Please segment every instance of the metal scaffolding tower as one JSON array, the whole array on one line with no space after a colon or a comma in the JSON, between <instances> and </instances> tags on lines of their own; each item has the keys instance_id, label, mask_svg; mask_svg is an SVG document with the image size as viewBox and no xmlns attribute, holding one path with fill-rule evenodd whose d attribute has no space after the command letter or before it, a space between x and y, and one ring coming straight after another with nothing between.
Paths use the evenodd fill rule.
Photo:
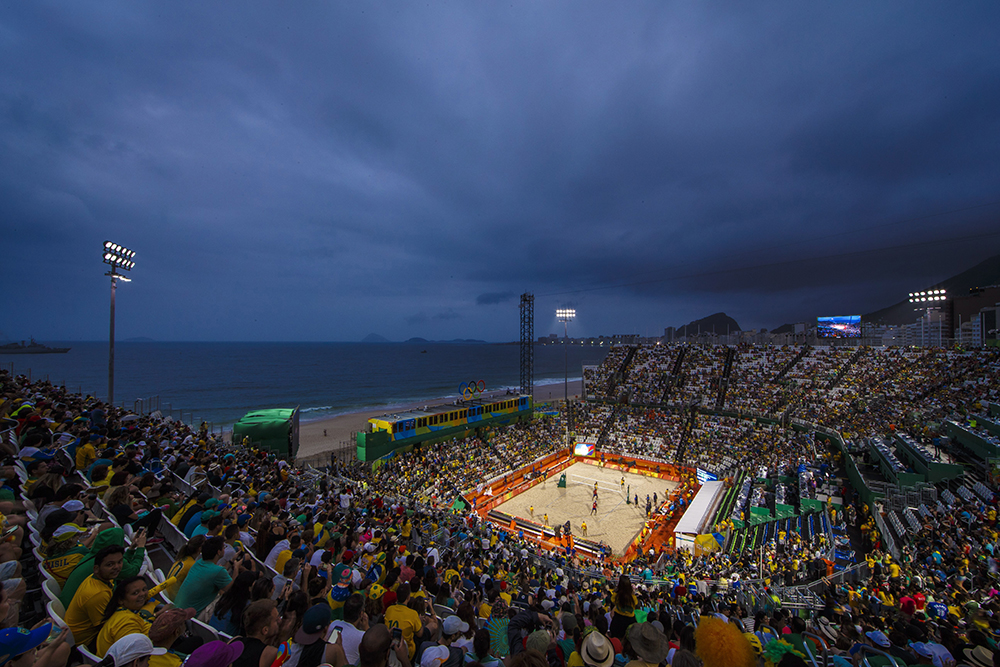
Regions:
<instances>
[{"instance_id":1,"label":"metal scaffolding tower","mask_svg":"<svg viewBox=\"0 0 1000 667\"><path fill-rule=\"evenodd\" d=\"M520 299L520 393L530 396L533 392L534 330L533 322L534 318L534 295L529 293L523 293Z\"/></svg>"}]
</instances>

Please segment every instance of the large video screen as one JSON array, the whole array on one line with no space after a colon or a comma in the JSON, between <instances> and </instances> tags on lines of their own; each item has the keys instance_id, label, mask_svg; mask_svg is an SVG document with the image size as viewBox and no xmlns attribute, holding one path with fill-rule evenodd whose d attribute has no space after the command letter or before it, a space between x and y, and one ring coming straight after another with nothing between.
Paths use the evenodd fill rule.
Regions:
<instances>
[{"instance_id":1,"label":"large video screen","mask_svg":"<svg viewBox=\"0 0 1000 667\"><path fill-rule=\"evenodd\" d=\"M861 338L861 315L853 315L851 316L830 316L817 318L817 336L821 338Z\"/></svg>"}]
</instances>

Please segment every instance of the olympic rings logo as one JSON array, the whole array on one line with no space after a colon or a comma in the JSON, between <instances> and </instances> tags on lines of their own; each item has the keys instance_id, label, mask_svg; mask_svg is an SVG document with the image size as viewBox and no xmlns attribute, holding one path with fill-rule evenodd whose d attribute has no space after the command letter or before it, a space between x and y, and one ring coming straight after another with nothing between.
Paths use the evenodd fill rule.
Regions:
<instances>
[{"instance_id":1,"label":"olympic rings logo","mask_svg":"<svg viewBox=\"0 0 1000 667\"><path fill-rule=\"evenodd\" d=\"M460 386L460 393L463 398L470 399L485 392L485 380L480 380L478 381L472 381L468 383L463 382Z\"/></svg>"}]
</instances>

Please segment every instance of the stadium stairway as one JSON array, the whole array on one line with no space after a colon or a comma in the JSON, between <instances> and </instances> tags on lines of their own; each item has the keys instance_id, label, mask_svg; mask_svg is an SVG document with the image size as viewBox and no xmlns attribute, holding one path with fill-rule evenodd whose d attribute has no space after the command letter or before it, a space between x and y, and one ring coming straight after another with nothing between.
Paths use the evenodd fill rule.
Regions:
<instances>
[{"instance_id":1,"label":"stadium stairway","mask_svg":"<svg viewBox=\"0 0 1000 667\"><path fill-rule=\"evenodd\" d=\"M737 354L735 348L727 347L726 358L723 373L719 383L719 388L715 406L715 410L722 410L725 404L725 400L729 385L733 366L735 362Z\"/></svg>"},{"instance_id":2,"label":"stadium stairway","mask_svg":"<svg viewBox=\"0 0 1000 667\"><path fill-rule=\"evenodd\" d=\"M798 354L791 360L776 374L772 380L772 382L777 382L784 378L789 371L803 358L813 349L807 345L802 347Z\"/></svg>"},{"instance_id":3,"label":"stadium stairway","mask_svg":"<svg viewBox=\"0 0 1000 667\"><path fill-rule=\"evenodd\" d=\"M638 346L631 346L631 347L617 370L609 376L606 394L609 398L614 398L616 387L626 379L629 369L638 351Z\"/></svg>"},{"instance_id":4,"label":"stadium stairway","mask_svg":"<svg viewBox=\"0 0 1000 667\"><path fill-rule=\"evenodd\" d=\"M677 384L677 380L680 376L687 349L686 345L679 348L675 362L670 374L665 377L665 386L661 400L661 404L665 405L668 404L670 395L673 389Z\"/></svg>"},{"instance_id":5,"label":"stadium stairway","mask_svg":"<svg viewBox=\"0 0 1000 667\"><path fill-rule=\"evenodd\" d=\"M837 387L850 370L862 357L871 352L871 348L865 346L861 346L857 350L838 370L835 376L827 385L825 389L829 391Z\"/></svg>"}]
</instances>

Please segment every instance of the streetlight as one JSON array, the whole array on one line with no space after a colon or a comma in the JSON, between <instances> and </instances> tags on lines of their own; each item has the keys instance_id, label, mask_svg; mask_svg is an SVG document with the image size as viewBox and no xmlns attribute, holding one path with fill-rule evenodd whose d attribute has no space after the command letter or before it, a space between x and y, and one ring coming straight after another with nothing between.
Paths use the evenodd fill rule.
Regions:
<instances>
[{"instance_id":1,"label":"streetlight","mask_svg":"<svg viewBox=\"0 0 1000 667\"><path fill-rule=\"evenodd\" d=\"M569 447L569 430L571 415L568 400L568 322L575 318L575 309L557 309L556 314L558 320L564 323L564 350L565 370L564 393L564 406L567 412L566 429L566 443Z\"/></svg>"},{"instance_id":2,"label":"streetlight","mask_svg":"<svg viewBox=\"0 0 1000 667\"><path fill-rule=\"evenodd\" d=\"M913 310L926 310L926 329L929 329L930 323L930 316L931 310L938 308L933 304L947 300L946 289L935 289L909 293L909 303L920 304ZM926 337L922 330L922 346L926 347ZM941 332L941 328L939 326L939 346L943 343Z\"/></svg>"},{"instance_id":3,"label":"streetlight","mask_svg":"<svg viewBox=\"0 0 1000 667\"><path fill-rule=\"evenodd\" d=\"M119 273L118 270L129 271L136 265L133 259L135 252L120 245L106 240L103 247L103 262L111 266L111 270L104 275L111 277L110 325L109 350L108 405L114 405L114 361L115 339L115 300L117 281L130 282L130 279Z\"/></svg>"}]
</instances>

